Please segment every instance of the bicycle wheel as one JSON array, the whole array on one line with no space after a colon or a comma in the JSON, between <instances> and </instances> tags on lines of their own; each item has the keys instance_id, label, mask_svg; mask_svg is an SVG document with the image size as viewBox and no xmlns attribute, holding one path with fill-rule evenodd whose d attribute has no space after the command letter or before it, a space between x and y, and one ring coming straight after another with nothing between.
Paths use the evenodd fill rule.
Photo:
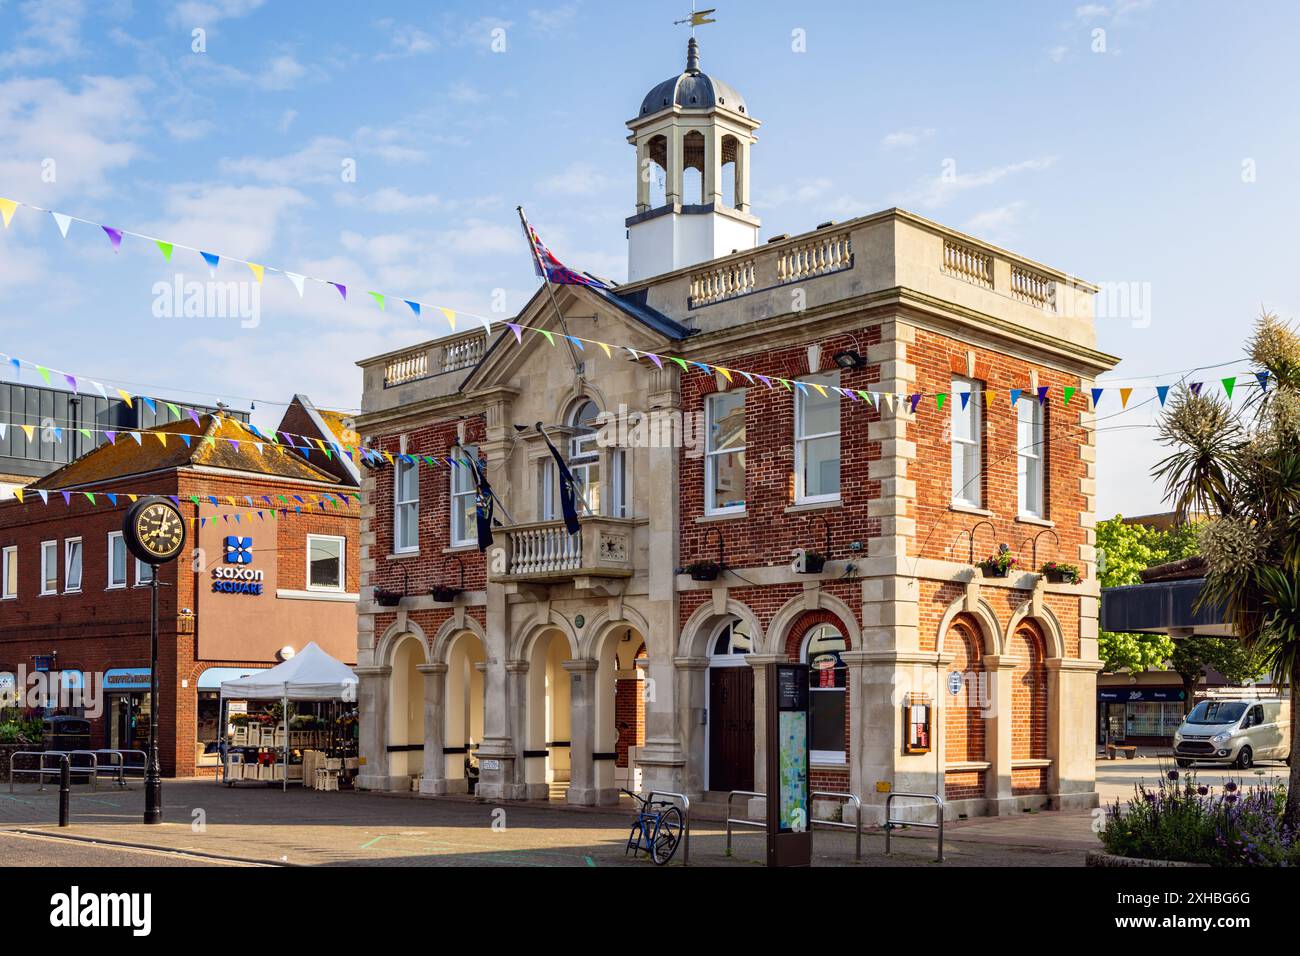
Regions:
<instances>
[{"instance_id":1,"label":"bicycle wheel","mask_svg":"<svg viewBox=\"0 0 1300 956\"><path fill-rule=\"evenodd\" d=\"M670 806L661 813L658 825L655 829L651 849L652 860L658 865L664 865L672 858L682 837L684 827L682 814L676 806Z\"/></svg>"}]
</instances>

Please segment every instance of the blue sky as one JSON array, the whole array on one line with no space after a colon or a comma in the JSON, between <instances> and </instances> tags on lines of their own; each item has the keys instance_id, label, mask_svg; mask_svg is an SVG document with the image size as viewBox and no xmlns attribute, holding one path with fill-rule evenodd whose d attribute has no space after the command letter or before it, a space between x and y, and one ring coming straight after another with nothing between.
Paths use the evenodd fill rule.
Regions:
<instances>
[{"instance_id":1,"label":"blue sky","mask_svg":"<svg viewBox=\"0 0 1300 956\"><path fill-rule=\"evenodd\" d=\"M349 285L489 315L496 298L512 313L536 287L513 207L522 202L547 243L569 264L621 279L625 269L624 220L634 201L634 161L624 125L651 86L682 68L684 0L625 3L292 3L216 0L170 3L0 0L0 196ZM753 154L753 202L767 236L899 205L1099 283L1135 292L1144 308L1098 320L1099 347L1125 359L1112 378L1141 385L1150 376L1234 361L1261 305L1292 319L1300 310L1292 226L1300 209L1294 45L1300 13L1293 4L1114 0L1102 3L718 3L718 24L699 29L704 68L738 88L763 126ZM319 404L351 409L360 403L356 359L427 338L445 328L309 286L302 301L284 278L268 275L255 327L231 317L157 317L154 284L208 279L199 257L178 251L172 263L129 237L116 256L103 236L75 223L65 241L48 218L22 209L0 239L0 351L170 398L258 400L258 421L270 424L291 392L304 391ZM1156 457L1150 404L1107 421L1099 455L1099 512L1159 510L1147 469ZM217 278L245 279L242 266L221 266ZM356 164L355 183L340 178L345 161ZM204 30L205 51L193 51L195 28ZM1242 362L1191 380L1246 369Z\"/></svg>"}]
</instances>

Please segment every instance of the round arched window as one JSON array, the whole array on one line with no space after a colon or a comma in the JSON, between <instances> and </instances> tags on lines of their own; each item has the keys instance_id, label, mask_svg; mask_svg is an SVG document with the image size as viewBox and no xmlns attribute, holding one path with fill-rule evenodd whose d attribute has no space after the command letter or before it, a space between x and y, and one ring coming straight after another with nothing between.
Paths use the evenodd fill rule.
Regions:
<instances>
[{"instance_id":1,"label":"round arched window","mask_svg":"<svg viewBox=\"0 0 1300 956\"><path fill-rule=\"evenodd\" d=\"M739 618L733 618L724 625L714 640L711 650L711 656L740 655L754 653L754 647L749 625Z\"/></svg>"},{"instance_id":2,"label":"round arched window","mask_svg":"<svg viewBox=\"0 0 1300 956\"><path fill-rule=\"evenodd\" d=\"M846 701L847 669L840 655L848 648L841 631L829 624L821 624L814 627L805 638L801 657L803 662L809 664L809 729L811 756L815 763L846 763Z\"/></svg>"}]
</instances>

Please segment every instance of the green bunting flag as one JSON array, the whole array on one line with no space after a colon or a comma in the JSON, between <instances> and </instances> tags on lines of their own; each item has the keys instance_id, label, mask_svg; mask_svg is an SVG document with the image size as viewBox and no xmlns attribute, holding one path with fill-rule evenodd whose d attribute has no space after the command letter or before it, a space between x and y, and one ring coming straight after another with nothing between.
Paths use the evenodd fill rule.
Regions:
<instances>
[{"instance_id":1,"label":"green bunting flag","mask_svg":"<svg viewBox=\"0 0 1300 956\"><path fill-rule=\"evenodd\" d=\"M163 255L166 261L170 262L174 248L172 243L161 240L155 240L157 246Z\"/></svg>"},{"instance_id":2,"label":"green bunting flag","mask_svg":"<svg viewBox=\"0 0 1300 956\"><path fill-rule=\"evenodd\" d=\"M937 393L935 397L936 401L936 406L938 410L942 410L947 397L946 393Z\"/></svg>"},{"instance_id":3,"label":"green bunting flag","mask_svg":"<svg viewBox=\"0 0 1300 956\"><path fill-rule=\"evenodd\" d=\"M1063 388L1063 404L1068 406L1077 389L1074 387L1067 387L1069 386Z\"/></svg>"},{"instance_id":4,"label":"green bunting flag","mask_svg":"<svg viewBox=\"0 0 1300 956\"><path fill-rule=\"evenodd\" d=\"M1226 395L1230 400L1232 397L1236 382L1236 376L1232 376L1221 379Z\"/></svg>"}]
</instances>

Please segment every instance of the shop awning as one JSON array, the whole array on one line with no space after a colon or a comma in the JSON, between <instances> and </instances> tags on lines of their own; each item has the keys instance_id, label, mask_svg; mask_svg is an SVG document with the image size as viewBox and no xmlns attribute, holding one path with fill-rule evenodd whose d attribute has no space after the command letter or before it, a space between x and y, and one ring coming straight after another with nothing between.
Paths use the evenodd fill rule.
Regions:
<instances>
[{"instance_id":1,"label":"shop awning","mask_svg":"<svg viewBox=\"0 0 1300 956\"><path fill-rule=\"evenodd\" d=\"M1205 579L1195 578L1180 580L1169 580L1125 586L1103 588L1101 594L1101 628L1114 632L1143 632L1172 634L1176 637L1192 634L1231 637L1234 633L1230 624L1224 623L1222 609L1218 607L1205 607L1193 610Z\"/></svg>"},{"instance_id":2,"label":"shop awning","mask_svg":"<svg viewBox=\"0 0 1300 956\"><path fill-rule=\"evenodd\" d=\"M204 670L200 675L196 684L197 690L219 690L222 683L256 675L266 671L262 669L225 667L215 667Z\"/></svg>"},{"instance_id":3,"label":"shop awning","mask_svg":"<svg viewBox=\"0 0 1300 956\"><path fill-rule=\"evenodd\" d=\"M247 676L221 682L221 698L250 700L267 699L312 700L355 699L358 679L351 669L322 650L316 643L312 642L292 658L270 669L256 672Z\"/></svg>"}]
</instances>

